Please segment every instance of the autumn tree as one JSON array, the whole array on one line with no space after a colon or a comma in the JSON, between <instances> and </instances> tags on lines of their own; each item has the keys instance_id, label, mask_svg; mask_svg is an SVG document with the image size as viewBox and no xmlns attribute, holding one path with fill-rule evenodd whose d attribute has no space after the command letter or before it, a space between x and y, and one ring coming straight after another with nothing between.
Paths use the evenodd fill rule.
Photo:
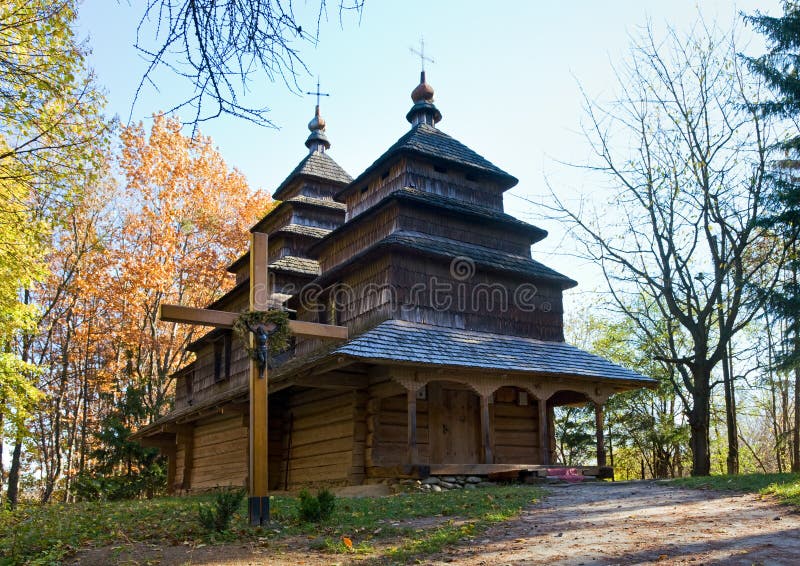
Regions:
<instances>
[{"instance_id":1,"label":"autumn tree","mask_svg":"<svg viewBox=\"0 0 800 566\"><path fill-rule=\"evenodd\" d=\"M0 4L0 350L0 417L3 438L12 440L11 468L8 475L7 501L13 506L16 498L23 438L27 432L26 418L38 394L34 386L38 376L33 363L32 343L41 315L34 288L47 277L47 258L58 225L101 159L107 130L100 111L103 100L85 63L85 52L72 31L76 16L74 0L9 0Z\"/></svg>"},{"instance_id":2,"label":"autumn tree","mask_svg":"<svg viewBox=\"0 0 800 566\"><path fill-rule=\"evenodd\" d=\"M85 62L86 50L75 36L73 29L77 16L77 0L6 0L0 6L0 178L22 184L36 192L39 198L67 198L76 185L75 181L93 169L93 154L104 142L105 126L101 111L104 101Z\"/></svg>"},{"instance_id":3,"label":"autumn tree","mask_svg":"<svg viewBox=\"0 0 800 566\"><path fill-rule=\"evenodd\" d=\"M613 193L610 210L595 214L557 202L556 208L571 225L585 255L603 269L612 302L632 321L651 345L655 358L671 366L672 385L684 408L691 429L692 474L707 475L710 470L709 436L711 395L716 383L711 376L728 352L733 339L759 311L763 302L748 284L766 269L770 254L759 254L758 244L763 231L758 222L766 197L767 128L759 112L752 107L759 93L744 73L731 40L700 24L686 37L670 29L664 41L657 40L650 28L632 48L631 56L617 74L620 97L608 106L587 100L587 136L596 158L588 167L604 177Z\"/></svg>"},{"instance_id":4,"label":"autumn tree","mask_svg":"<svg viewBox=\"0 0 800 566\"><path fill-rule=\"evenodd\" d=\"M189 138L182 134L180 120L156 115L148 137L142 125L124 128L121 135L122 153L119 162L125 177L125 203L121 228L113 247L115 262L107 290L114 316L112 333L122 388L137 387L143 390L142 400L147 408L147 419L155 419L167 406L171 384L170 375L187 361L186 346L195 335L191 327L160 322L157 318L159 305L164 302L204 307L232 286L232 280L225 276L227 266L246 248L248 229L267 209L270 198L261 192L251 192L242 173L229 168L209 138L198 135Z\"/></svg>"}]
</instances>

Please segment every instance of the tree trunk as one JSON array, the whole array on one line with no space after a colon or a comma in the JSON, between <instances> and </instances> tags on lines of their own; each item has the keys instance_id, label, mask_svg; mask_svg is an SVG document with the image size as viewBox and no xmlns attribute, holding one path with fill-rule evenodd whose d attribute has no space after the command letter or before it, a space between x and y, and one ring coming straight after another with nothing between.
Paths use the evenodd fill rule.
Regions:
<instances>
[{"instance_id":1,"label":"tree trunk","mask_svg":"<svg viewBox=\"0 0 800 566\"><path fill-rule=\"evenodd\" d=\"M693 407L689 413L690 437L690 448L692 452L692 476L710 476L710 445L709 441L710 409L710 370L703 367L693 369L694 390L692 392Z\"/></svg>"},{"instance_id":2,"label":"tree trunk","mask_svg":"<svg viewBox=\"0 0 800 566\"><path fill-rule=\"evenodd\" d=\"M728 451L726 464L728 475L739 475L739 454L738 431L735 398L735 393L733 381L733 373L731 365L731 360L730 347L725 349L722 361L724 391L726 415L726 427Z\"/></svg>"},{"instance_id":3,"label":"tree trunk","mask_svg":"<svg viewBox=\"0 0 800 566\"><path fill-rule=\"evenodd\" d=\"M765 328L767 339L767 356L768 364L767 369L769 377L771 406L770 404L770 417L772 421L772 429L774 440L774 449L777 469L778 473L783 473L783 468L781 442L781 432L779 428L778 418L777 395L775 379L776 376L774 368L774 345L771 325L768 314L765 308L766 321Z\"/></svg>"},{"instance_id":4,"label":"tree trunk","mask_svg":"<svg viewBox=\"0 0 800 566\"><path fill-rule=\"evenodd\" d=\"M793 444L792 448L793 452L792 465L792 472L796 473L800 473L800 368L795 368L794 373L794 416L793 439Z\"/></svg>"},{"instance_id":5,"label":"tree trunk","mask_svg":"<svg viewBox=\"0 0 800 566\"><path fill-rule=\"evenodd\" d=\"M21 464L22 438L17 437L13 448L11 466L9 471L7 495L7 505L9 509L15 509L17 505L18 501L19 480Z\"/></svg>"}]
</instances>

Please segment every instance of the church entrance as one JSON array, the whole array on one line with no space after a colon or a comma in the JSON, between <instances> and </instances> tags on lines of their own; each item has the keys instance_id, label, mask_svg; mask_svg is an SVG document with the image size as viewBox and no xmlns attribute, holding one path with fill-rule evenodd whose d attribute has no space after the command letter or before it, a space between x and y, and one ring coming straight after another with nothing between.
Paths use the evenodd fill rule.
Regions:
<instances>
[{"instance_id":1,"label":"church entrance","mask_svg":"<svg viewBox=\"0 0 800 566\"><path fill-rule=\"evenodd\" d=\"M432 382L427 385L429 416L430 464L473 464L481 462L480 423L480 401L478 395L466 386L450 382Z\"/></svg>"}]
</instances>

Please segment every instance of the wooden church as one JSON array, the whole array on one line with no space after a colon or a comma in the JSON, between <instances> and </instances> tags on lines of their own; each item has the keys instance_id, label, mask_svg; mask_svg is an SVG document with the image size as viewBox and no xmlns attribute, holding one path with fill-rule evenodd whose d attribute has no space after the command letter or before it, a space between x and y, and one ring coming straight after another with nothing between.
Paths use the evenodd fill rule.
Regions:
<instances>
[{"instance_id":1,"label":"wooden church","mask_svg":"<svg viewBox=\"0 0 800 566\"><path fill-rule=\"evenodd\" d=\"M531 246L546 237L546 231L503 213L503 196L518 180L436 127L441 117L423 72L407 116L412 128L354 179L330 157L324 122L317 104L306 145L310 151L274 192L278 205L250 230L268 234L269 297L272 308L287 309L296 320L347 326L349 337L345 342L296 337L287 351L272 360L268 378L268 464L270 489L356 485L390 477L467 474L486 475L509 470L533 471L555 466L553 408L560 405L592 403L597 414L597 466L605 466L602 426L604 402L617 392L654 385L652 380L564 343L562 293L578 283L531 258ZM189 346L196 360L175 374L175 399L173 411L134 434L141 443L158 447L169 457L169 489L184 492L248 483L248 354L229 328L210 331ZM247 253L230 266L237 285L208 308L236 313L248 309L250 262Z\"/></svg>"}]
</instances>

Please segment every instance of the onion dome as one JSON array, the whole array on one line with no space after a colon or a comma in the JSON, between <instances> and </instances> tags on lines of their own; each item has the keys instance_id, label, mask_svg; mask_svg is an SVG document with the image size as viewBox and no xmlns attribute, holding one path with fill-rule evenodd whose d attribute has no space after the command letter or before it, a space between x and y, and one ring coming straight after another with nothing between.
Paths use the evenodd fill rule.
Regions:
<instances>
[{"instance_id":1,"label":"onion dome","mask_svg":"<svg viewBox=\"0 0 800 566\"><path fill-rule=\"evenodd\" d=\"M320 107L317 103L314 118L309 122L308 127L311 132L305 143L311 153L317 152L324 153L331 145L325 133L326 122L321 116L320 111Z\"/></svg>"},{"instance_id":2,"label":"onion dome","mask_svg":"<svg viewBox=\"0 0 800 566\"><path fill-rule=\"evenodd\" d=\"M433 103L434 97L434 90L426 81L425 70L420 72L420 84L411 92L411 97L414 104L406 117L409 122L413 125L425 123L433 126L442 119L441 113Z\"/></svg>"}]
</instances>

